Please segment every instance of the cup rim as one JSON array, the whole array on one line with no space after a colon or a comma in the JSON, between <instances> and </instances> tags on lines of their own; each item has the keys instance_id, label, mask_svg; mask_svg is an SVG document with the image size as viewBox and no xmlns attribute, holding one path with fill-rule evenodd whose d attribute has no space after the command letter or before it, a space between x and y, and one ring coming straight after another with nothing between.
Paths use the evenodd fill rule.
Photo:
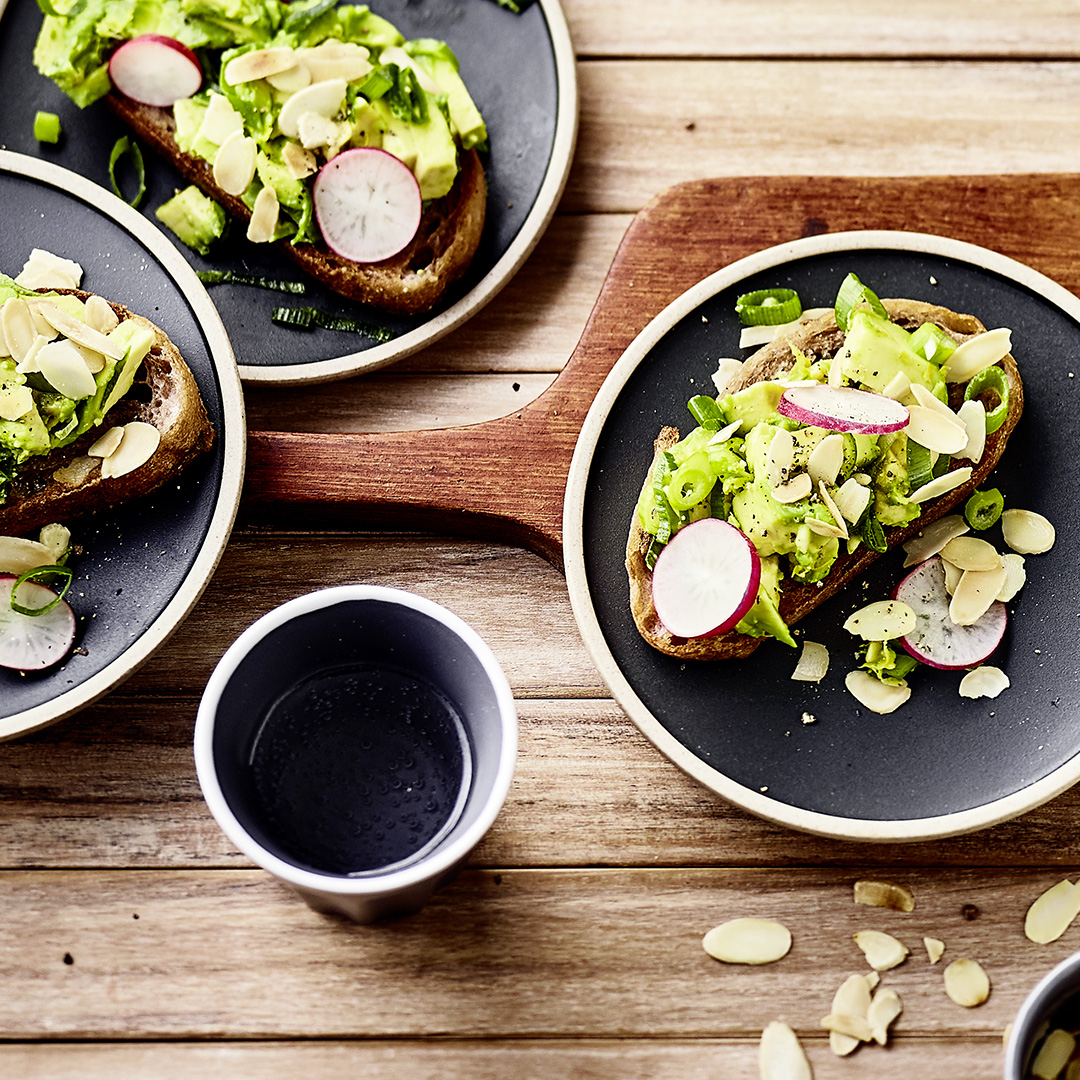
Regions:
<instances>
[{"instance_id":1,"label":"cup rim","mask_svg":"<svg viewBox=\"0 0 1080 1080\"><path fill-rule=\"evenodd\" d=\"M264 614L241 633L222 656L207 682L198 707L193 742L197 776L211 814L234 845L261 868L298 888L347 896L368 896L388 894L437 877L464 859L486 834L504 804L514 772L518 741L518 721L513 694L507 679L492 650L473 628L450 610L429 599L396 587L361 584L353 584L316 590L291 599ZM495 693L503 740L492 788L477 819L454 840L437 853L397 869L356 878L303 869L271 853L249 834L231 810L220 785L213 755L213 741L218 706L226 684L252 649L269 634L297 617L341 603L360 600L373 600L410 608L435 620L459 637L479 661Z\"/></svg>"},{"instance_id":2,"label":"cup rim","mask_svg":"<svg viewBox=\"0 0 1080 1080\"><path fill-rule=\"evenodd\" d=\"M1070 976L1075 979L1080 969L1080 950L1066 957L1042 977L1025 998L1014 1018L1006 1048L1003 1072L1005 1080L1020 1080L1025 1062L1023 1056L1037 1022L1048 1017L1047 1002L1059 985L1068 982ZM1080 979L1076 988L1080 992Z\"/></svg>"}]
</instances>

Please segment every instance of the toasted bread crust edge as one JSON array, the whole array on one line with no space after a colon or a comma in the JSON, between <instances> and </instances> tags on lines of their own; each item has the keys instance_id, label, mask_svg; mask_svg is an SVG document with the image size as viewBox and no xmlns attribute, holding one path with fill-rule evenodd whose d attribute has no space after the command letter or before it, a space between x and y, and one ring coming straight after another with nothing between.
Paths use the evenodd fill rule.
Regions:
<instances>
[{"instance_id":1,"label":"toasted bread crust edge","mask_svg":"<svg viewBox=\"0 0 1080 1080\"><path fill-rule=\"evenodd\" d=\"M133 388L110 412L101 425L92 429L70 446L29 461L15 481L8 503L0 505L0 535L23 535L51 522L68 522L90 512L115 506L146 494L179 475L184 468L212 447L215 436L195 379L175 345L157 325L120 304L110 304L121 321L133 319L148 327L154 334L154 344L142 363ZM122 477L103 479L99 459L86 457L86 450L111 425L139 419L156 427L161 437L157 450L147 463ZM75 295L84 301L92 294L79 290L56 289L48 292Z\"/></svg>"},{"instance_id":2,"label":"toasted bread crust edge","mask_svg":"<svg viewBox=\"0 0 1080 1080\"><path fill-rule=\"evenodd\" d=\"M378 263L361 264L343 258L321 245L293 245L288 239L276 242L275 246L314 279L349 299L372 305L392 314L411 315L430 310L454 283L465 274L479 246L486 215L487 185L483 166L475 149L460 153L460 168L450 193L426 206L417 234L406 248L391 258ZM197 156L181 152L175 141L175 123L171 110L141 105L112 92L104 98L108 106L133 132L174 165L183 176L224 207L232 217L246 224L252 214L241 198L227 194L214 181L212 165Z\"/></svg>"},{"instance_id":3,"label":"toasted bread crust edge","mask_svg":"<svg viewBox=\"0 0 1080 1080\"><path fill-rule=\"evenodd\" d=\"M651 573L645 566L645 557L651 538L638 524L635 512L627 540L626 557L631 612L641 636L660 652L682 659L707 661L749 656L765 639L730 632L710 638L688 639L674 637L661 623L652 602ZM1009 384L1009 406L1005 421L997 431L987 436L985 451L968 482L925 505L919 518L907 527L887 530L888 550L894 550L968 498L988 477L1002 457L1008 439L1023 412L1023 385L1014 357L1009 353L1001 363ZM803 586L788 579L781 582L780 613L790 627L861 574L880 554L862 546L853 554L841 552L823 583ZM797 325L749 357L731 391L774 377L794 362L791 346L812 352L814 339L839 334L832 312L806 323ZM986 330L977 318L935 305L912 300L892 299L882 301L894 321L934 322L961 342ZM653 444L656 455L674 445L680 437L677 428L664 427ZM958 406L963 393L962 384L951 388L953 408ZM643 487L649 483L650 469Z\"/></svg>"}]
</instances>

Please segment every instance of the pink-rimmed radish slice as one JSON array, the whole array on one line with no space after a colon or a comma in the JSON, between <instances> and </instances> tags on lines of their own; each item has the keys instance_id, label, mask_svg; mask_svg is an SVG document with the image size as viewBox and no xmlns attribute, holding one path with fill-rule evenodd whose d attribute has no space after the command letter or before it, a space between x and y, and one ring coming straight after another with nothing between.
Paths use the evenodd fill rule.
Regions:
<instances>
[{"instance_id":1,"label":"pink-rimmed radish slice","mask_svg":"<svg viewBox=\"0 0 1080 1080\"><path fill-rule=\"evenodd\" d=\"M30 616L20 613L11 607L12 590L17 578L11 575L1 575L0 580L0 667L21 671L41 671L57 663L68 655L74 643L76 631L76 623L73 611L64 599L43 615ZM49 588L32 581L26 581L18 589L18 603L27 608L44 607L56 598L56 593Z\"/></svg>"},{"instance_id":2,"label":"pink-rimmed radish slice","mask_svg":"<svg viewBox=\"0 0 1080 1080\"><path fill-rule=\"evenodd\" d=\"M372 147L362 147L343 152L324 165L313 183L314 212L327 245L340 256L359 263L374 263L391 257L406 247L416 234L422 216L422 200L418 182L409 167L388 152Z\"/></svg>"},{"instance_id":3,"label":"pink-rimmed radish slice","mask_svg":"<svg viewBox=\"0 0 1080 1080\"><path fill-rule=\"evenodd\" d=\"M652 581L653 603L662 624L672 635L682 638L706 637L722 633L736 625L755 603L760 579L760 560L754 545L741 531L721 519L705 518L683 527L661 551L654 566Z\"/></svg>"},{"instance_id":4,"label":"pink-rimmed radish slice","mask_svg":"<svg viewBox=\"0 0 1080 1080\"><path fill-rule=\"evenodd\" d=\"M919 565L899 583L895 591L896 599L904 601L916 612L916 628L901 640L904 647L915 658L931 667L946 670L955 670L971 668L983 662L996 650L1004 635L1007 619L1005 605L998 601L993 602L984 615L971 625L961 626L953 622L949 614L951 598L946 590L944 564L939 556L934 556Z\"/></svg>"},{"instance_id":5,"label":"pink-rimmed radish slice","mask_svg":"<svg viewBox=\"0 0 1080 1080\"><path fill-rule=\"evenodd\" d=\"M802 423L833 431L881 434L900 430L909 423L910 416L907 408L899 402L883 395L850 387L833 387L826 384L789 387L783 393L777 405L777 411L784 416Z\"/></svg>"},{"instance_id":6,"label":"pink-rimmed radish slice","mask_svg":"<svg viewBox=\"0 0 1080 1080\"><path fill-rule=\"evenodd\" d=\"M201 66L196 54L179 40L160 34L146 34L126 42L113 53L108 66L109 77L114 87L127 98L142 104L159 107L171 106L178 100L190 97L200 89L203 77Z\"/></svg>"}]
</instances>

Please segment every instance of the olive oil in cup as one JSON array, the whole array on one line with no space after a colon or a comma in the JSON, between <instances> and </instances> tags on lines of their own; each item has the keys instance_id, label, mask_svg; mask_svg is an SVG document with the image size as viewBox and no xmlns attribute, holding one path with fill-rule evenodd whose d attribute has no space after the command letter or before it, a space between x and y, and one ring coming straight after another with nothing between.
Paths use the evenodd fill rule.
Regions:
<instances>
[{"instance_id":1,"label":"olive oil in cup","mask_svg":"<svg viewBox=\"0 0 1080 1080\"><path fill-rule=\"evenodd\" d=\"M200 784L212 813L230 839L255 862L297 890L314 909L366 922L419 909L458 869L499 812L510 784L517 744L517 722L511 690L490 649L466 624L441 606L399 590L357 584L301 596L262 617L229 647L206 686L196 723L195 754Z\"/></svg>"}]
</instances>

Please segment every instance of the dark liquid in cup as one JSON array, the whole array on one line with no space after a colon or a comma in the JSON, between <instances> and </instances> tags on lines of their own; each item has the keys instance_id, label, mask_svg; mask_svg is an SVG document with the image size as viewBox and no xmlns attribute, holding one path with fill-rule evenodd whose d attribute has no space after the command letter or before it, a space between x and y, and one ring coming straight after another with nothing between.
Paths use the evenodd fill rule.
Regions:
<instances>
[{"instance_id":1,"label":"dark liquid in cup","mask_svg":"<svg viewBox=\"0 0 1080 1080\"><path fill-rule=\"evenodd\" d=\"M256 792L266 830L286 859L321 872L348 875L378 870L412 858L452 825L460 812L466 778L472 771L467 734L453 705L433 685L390 667L363 665L318 674L289 690L270 710L252 746L251 761Z\"/></svg>"}]
</instances>

